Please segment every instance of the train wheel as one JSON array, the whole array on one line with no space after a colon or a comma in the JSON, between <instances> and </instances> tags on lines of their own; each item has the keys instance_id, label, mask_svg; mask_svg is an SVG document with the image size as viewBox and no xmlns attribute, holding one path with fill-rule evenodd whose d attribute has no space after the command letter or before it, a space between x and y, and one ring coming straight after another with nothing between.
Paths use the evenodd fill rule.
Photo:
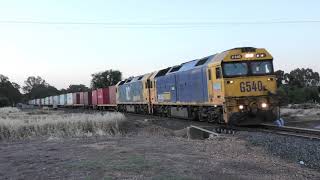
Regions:
<instances>
[{"instance_id":1,"label":"train wheel","mask_svg":"<svg viewBox=\"0 0 320 180\"><path fill-rule=\"evenodd\" d=\"M202 116L202 112L200 111L198 111L197 115L198 113L198 120L202 122L205 121L204 117Z\"/></svg>"}]
</instances>

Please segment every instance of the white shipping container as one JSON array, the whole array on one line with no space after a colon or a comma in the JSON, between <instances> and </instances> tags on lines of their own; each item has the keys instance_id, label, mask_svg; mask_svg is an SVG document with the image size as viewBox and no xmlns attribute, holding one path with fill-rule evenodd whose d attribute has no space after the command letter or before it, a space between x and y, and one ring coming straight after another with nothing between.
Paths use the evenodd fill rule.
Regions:
<instances>
[{"instance_id":1,"label":"white shipping container","mask_svg":"<svg viewBox=\"0 0 320 180\"><path fill-rule=\"evenodd\" d=\"M66 105L65 102L66 98L66 94L61 94L59 97L59 105L62 106Z\"/></svg>"},{"instance_id":2,"label":"white shipping container","mask_svg":"<svg viewBox=\"0 0 320 180\"><path fill-rule=\"evenodd\" d=\"M46 97L45 99L45 103L43 104L48 105L49 105L49 97Z\"/></svg>"},{"instance_id":3,"label":"white shipping container","mask_svg":"<svg viewBox=\"0 0 320 180\"><path fill-rule=\"evenodd\" d=\"M58 94L58 96L54 96L53 99L53 106L58 106L59 104L59 99L60 101L59 96Z\"/></svg>"},{"instance_id":4,"label":"white shipping container","mask_svg":"<svg viewBox=\"0 0 320 180\"><path fill-rule=\"evenodd\" d=\"M49 105L53 105L54 100L54 96L50 96L49 99Z\"/></svg>"},{"instance_id":5,"label":"white shipping container","mask_svg":"<svg viewBox=\"0 0 320 180\"><path fill-rule=\"evenodd\" d=\"M73 105L73 94L72 93L68 93L67 96L67 105Z\"/></svg>"}]
</instances>

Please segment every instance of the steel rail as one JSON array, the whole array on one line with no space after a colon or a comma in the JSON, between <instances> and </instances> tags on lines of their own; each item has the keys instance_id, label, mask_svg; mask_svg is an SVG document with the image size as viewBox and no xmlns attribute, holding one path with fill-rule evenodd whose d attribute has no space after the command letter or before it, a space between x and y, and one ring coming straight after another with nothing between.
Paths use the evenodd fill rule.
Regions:
<instances>
[{"instance_id":1,"label":"steel rail","mask_svg":"<svg viewBox=\"0 0 320 180\"><path fill-rule=\"evenodd\" d=\"M263 124L257 129L266 132L274 133L282 135L292 136L305 138L314 139L320 140L320 130L315 129L303 128L288 126L279 127L274 125L264 124Z\"/></svg>"}]
</instances>

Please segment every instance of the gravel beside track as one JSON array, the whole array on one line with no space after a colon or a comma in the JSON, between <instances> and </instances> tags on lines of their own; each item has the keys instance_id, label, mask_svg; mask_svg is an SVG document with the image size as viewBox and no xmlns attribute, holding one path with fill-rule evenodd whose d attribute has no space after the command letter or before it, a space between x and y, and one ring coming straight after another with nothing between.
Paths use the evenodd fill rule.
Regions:
<instances>
[{"instance_id":1,"label":"gravel beside track","mask_svg":"<svg viewBox=\"0 0 320 180\"><path fill-rule=\"evenodd\" d=\"M264 133L254 132L256 133L249 132L251 133L242 132L242 136L251 144L264 147L270 154L295 162L300 163L298 162L303 161L305 166L315 169L320 170L320 141L316 140L310 140L308 139L289 136L279 135L268 133Z\"/></svg>"}]
</instances>

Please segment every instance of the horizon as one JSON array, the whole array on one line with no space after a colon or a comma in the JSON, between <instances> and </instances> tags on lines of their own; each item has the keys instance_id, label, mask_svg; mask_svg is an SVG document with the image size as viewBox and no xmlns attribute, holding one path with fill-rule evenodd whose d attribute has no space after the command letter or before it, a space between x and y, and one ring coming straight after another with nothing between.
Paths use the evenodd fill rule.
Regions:
<instances>
[{"instance_id":1,"label":"horizon","mask_svg":"<svg viewBox=\"0 0 320 180\"><path fill-rule=\"evenodd\" d=\"M66 88L72 84L83 84L90 87L91 74L110 69L118 70L123 73L123 78L139 75L169 67L237 47L247 46L260 48L264 48L270 52L274 59L274 70L283 70L287 73L297 68L310 68L320 73L320 65L316 63L319 59L317 55L318 45L320 38L317 34L320 29L320 15L317 10L320 4L318 1L311 1L307 4L301 1L274 1L251 3L256 1L236 2L229 1L219 2L204 1L200 2L168 1L140 1L136 3L128 1L123 2L111 1L93 1L89 2L79 1L58 2L50 1L31 1L25 2L12 1L8 2L0 2L0 52L0 60L6 64L0 67L0 73L8 77L11 81L23 86L28 76L40 76L48 83L58 89ZM266 13L261 13L261 9L256 7L273 10ZM301 11L301 6L309 11ZM246 12L242 9L251 9Z\"/></svg>"}]
</instances>

